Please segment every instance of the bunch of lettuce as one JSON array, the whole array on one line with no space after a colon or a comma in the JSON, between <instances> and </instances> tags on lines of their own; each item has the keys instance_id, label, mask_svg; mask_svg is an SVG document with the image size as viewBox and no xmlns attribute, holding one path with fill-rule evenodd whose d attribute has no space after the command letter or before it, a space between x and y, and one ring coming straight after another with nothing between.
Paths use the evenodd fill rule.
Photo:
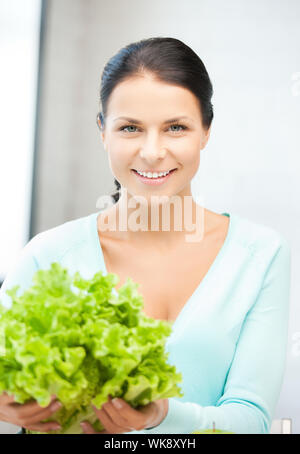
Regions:
<instances>
[{"instance_id":1,"label":"bunch of lettuce","mask_svg":"<svg viewBox=\"0 0 300 454\"><path fill-rule=\"evenodd\" d=\"M38 270L33 277L32 286L21 295L17 296L18 284L5 292L11 297L12 304L8 309L0 303L0 395L3 391L15 396L15 402L22 403L34 399L43 407L48 406L53 393L64 406L45 421L57 420L63 428L50 433L83 433L79 422L87 419L97 431L105 430L91 406L99 408L108 400L108 395L122 398L135 408L159 399L184 396L178 385L183 375L167 362L169 354L165 352L165 343L172 330L172 323L147 317L142 311L143 299L137 290L138 285L129 278L117 292L114 288L120 277L111 273L104 275L100 270L89 280L84 280L77 271L72 278L66 269L55 261L48 270ZM26 433L42 433L26 429Z\"/></svg>"}]
</instances>

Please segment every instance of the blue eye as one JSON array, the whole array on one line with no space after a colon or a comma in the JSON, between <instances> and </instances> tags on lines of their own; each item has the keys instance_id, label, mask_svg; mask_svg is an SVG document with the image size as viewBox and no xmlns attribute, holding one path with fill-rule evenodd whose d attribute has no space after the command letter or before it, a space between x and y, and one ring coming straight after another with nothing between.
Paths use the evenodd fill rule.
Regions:
<instances>
[{"instance_id":1,"label":"blue eye","mask_svg":"<svg viewBox=\"0 0 300 454\"><path fill-rule=\"evenodd\" d=\"M183 131L184 130L188 129L187 128L186 126L178 124L174 124L169 127L171 127L175 126L176 127L181 127ZM175 132L177 132L176 130ZM178 132L180 132L179 130Z\"/></svg>"},{"instance_id":2,"label":"blue eye","mask_svg":"<svg viewBox=\"0 0 300 454\"><path fill-rule=\"evenodd\" d=\"M186 126L178 124L174 124L170 126L170 128L173 127L177 127L182 128L181 130L173 131L173 132L177 133L175 132L180 132L184 130L188 129ZM132 125L126 125L128 126L124 126L119 129L120 131L124 131L128 128L137 128L136 126ZM126 131L129 132L137 132L135 131Z\"/></svg>"},{"instance_id":3,"label":"blue eye","mask_svg":"<svg viewBox=\"0 0 300 454\"><path fill-rule=\"evenodd\" d=\"M136 128L136 126L130 125L120 128L120 131L122 131L126 129L127 128ZM132 131L130 132L134 132L136 131Z\"/></svg>"}]
</instances>

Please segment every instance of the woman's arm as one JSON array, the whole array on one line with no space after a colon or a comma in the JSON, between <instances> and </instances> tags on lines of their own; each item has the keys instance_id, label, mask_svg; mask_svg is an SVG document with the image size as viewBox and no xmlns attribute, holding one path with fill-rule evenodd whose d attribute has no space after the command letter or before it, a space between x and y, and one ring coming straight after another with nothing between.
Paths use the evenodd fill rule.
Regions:
<instances>
[{"instance_id":1,"label":"woman's arm","mask_svg":"<svg viewBox=\"0 0 300 454\"><path fill-rule=\"evenodd\" d=\"M32 278L35 273L39 268L37 261L34 254L35 248L37 247L38 235L37 235L29 241L23 248L19 254L17 259L13 267L8 272L0 289L0 302L6 307L10 307L11 303L11 298L6 294L6 290L10 290L13 286L18 285L21 287L18 290L18 295L20 295L32 285Z\"/></svg>"},{"instance_id":2,"label":"woman's arm","mask_svg":"<svg viewBox=\"0 0 300 454\"><path fill-rule=\"evenodd\" d=\"M237 433L269 433L274 413L281 389L285 367L289 314L290 280L290 248L286 240L281 236L281 242L268 268L261 288L258 297L246 316L241 330L234 357L227 376L223 394L215 406L203 406L190 402L182 402L176 398L169 398L169 410L167 416L157 427L147 430L147 434L170 433L177 433L186 434L198 429L212 428L214 421L216 428Z\"/></svg>"}]
</instances>

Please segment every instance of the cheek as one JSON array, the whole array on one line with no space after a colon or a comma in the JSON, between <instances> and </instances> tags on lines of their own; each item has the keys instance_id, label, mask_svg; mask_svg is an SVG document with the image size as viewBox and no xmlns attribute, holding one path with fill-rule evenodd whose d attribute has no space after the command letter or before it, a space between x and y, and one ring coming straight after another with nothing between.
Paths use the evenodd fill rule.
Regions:
<instances>
[{"instance_id":1,"label":"cheek","mask_svg":"<svg viewBox=\"0 0 300 454\"><path fill-rule=\"evenodd\" d=\"M187 148L178 156L178 161L187 169L191 169L191 171L197 170L199 166L200 160L200 153L199 149L193 148L195 149Z\"/></svg>"},{"instance_id":2,"label":"cheek","mask_svg":"<svg viewBox=\"0 0 300 454\"><path fill-rule=\"evenodd\" d=\"M198 167L200 160L200 151L201 141L198 135L195 134L185 138L179 139L177 143L174 143L172 149L171 147L171 152L173 152L177 159L183 166L190 167Z\"/></svg>"},{"instance_id":3,"label":"cheek","mask_svg":"<svg viewBox=\"0 0 300 454\"><path fill-rule=\"evenodd\" d=\"M111 143L108 152L108 158L110 165L111 169L115 169L121 171L125 168L123 167L127 167L129 166L132 159L132 153L131 148L127 145L121 144L117 142L114 143Z\"/></svg>"}]
</instances>

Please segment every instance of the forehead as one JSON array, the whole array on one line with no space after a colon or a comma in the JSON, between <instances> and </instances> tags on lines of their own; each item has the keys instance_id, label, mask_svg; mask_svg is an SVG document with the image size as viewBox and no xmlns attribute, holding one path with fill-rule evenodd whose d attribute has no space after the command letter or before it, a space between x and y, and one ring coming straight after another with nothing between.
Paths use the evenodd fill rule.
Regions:
<instances>
[{"instance_id":1,"label":"forehead","mask_svg":"<svg viewBox=\"0 0 300 454\"><path fill-rule=\"evenodd\" d=\"M115 87L110 96L107 109L107 116L113 119L119 116L124 116L142 119L150 119L152 118L164 120L178 115L191 117L195 120L200 119L199 104L197 97L189 90L184 87L155 80L152 77L136 76L121 82Z\"/></svg>"}]
</instances>

